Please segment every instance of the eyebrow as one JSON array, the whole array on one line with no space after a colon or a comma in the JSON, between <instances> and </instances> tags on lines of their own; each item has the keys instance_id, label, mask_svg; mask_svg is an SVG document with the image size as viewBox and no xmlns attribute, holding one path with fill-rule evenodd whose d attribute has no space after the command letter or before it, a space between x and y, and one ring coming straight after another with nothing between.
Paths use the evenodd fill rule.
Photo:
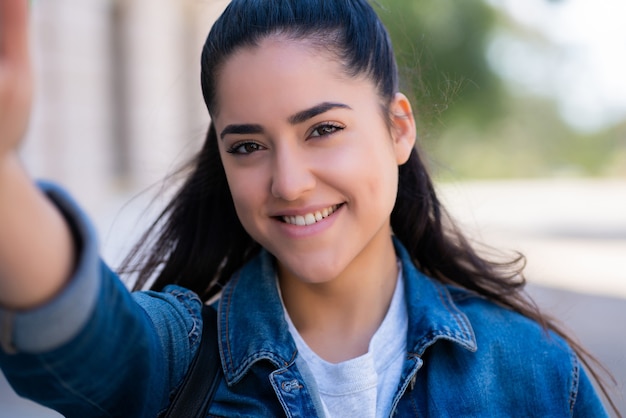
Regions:
<instances>
[{"instance_id":1,"label":"eyebrow","mask_svg":"<svg viewBox=\"0 0 626 418\"><path fill-rule=\"evenodd\" d=\"M254 134L263 133L263 126L256 124L232 124L227 126L222 130L220 134L220 138L223 139L225 135L230 134Z\"/></svg>"},{"instance_id":2,"label":"eyebrow","mask_svg":"<svg viewBox=\"0 0 626 418\"><path fill-rule=\"evenodd\" d=\"M324 102L307 109L299 112L293 115L288 118L289 123L293 125L299 124L308 120L316 116L326 112L332 109L338 108L347 109L351 109L347 104L328 102Z\"/></svg>"},{"instance_id":3,"label":"eyebrow","mask_svg":"<svg viewBox=\"0 0 626 418\"><path fill-rule=\"evenodd\" d=\"M336 108L347 109L352 109L348 105L340 103L330 102L324 102L304 110L296 113L288 118L288 122L293 125L296 125L304 122L314 117ZM220 138L223 139L225 135L232 134L257 134L265 132L262 126L258 124L232 124L227 126L220 132Z\"/></svg>"}]
</instances>

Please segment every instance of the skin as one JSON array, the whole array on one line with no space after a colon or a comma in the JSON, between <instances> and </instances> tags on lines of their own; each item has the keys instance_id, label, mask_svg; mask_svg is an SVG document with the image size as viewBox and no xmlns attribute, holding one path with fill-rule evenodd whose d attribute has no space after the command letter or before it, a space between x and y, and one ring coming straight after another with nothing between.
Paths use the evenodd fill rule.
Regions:
<instances>
[{"instance_id":1,"label":"skin","mask_svg":"<svg viewBox=\"0 0 626 418\"><path fill-rule=\"evenodd\" d=\"M61 289L70 275L73 264L74 252L71 235L63 218L34 185L20 163L17 154L17 149L26 131L30 111L32 92L32 82L28 43L28 6L25 0L1 0L0 5L0 232L0 306L17 310L33 308L49 300Z\"/></svg>"},{"instance_id":2,"label":"skin","mask_svg":"<svg viewBox=\"0 0 626 418\"><path fill-rule=\"evenodd\" d=\"M372 336L382 321L390 303L398 274L395 253L391 237L390 216L395 202L398 180L398 166L407 160L415 140L415 125L408 99L397 93L391 104L391 129L386 122L379 96L373 83L364 76L353 78L346 76L340 63L330 52L317 50L306 42L270 37L257 46L241 49L226 61L220 72L217 93L219 109L213 119L218 133L220 154L238 215L248 233L277 258L281 291L287 309L295 325L309 346L327 361L338 362L366 353ZM285 219L323 212L324 207L336 211L315 224L302 226L288 223Z\"/></svg>"}]
</instances>

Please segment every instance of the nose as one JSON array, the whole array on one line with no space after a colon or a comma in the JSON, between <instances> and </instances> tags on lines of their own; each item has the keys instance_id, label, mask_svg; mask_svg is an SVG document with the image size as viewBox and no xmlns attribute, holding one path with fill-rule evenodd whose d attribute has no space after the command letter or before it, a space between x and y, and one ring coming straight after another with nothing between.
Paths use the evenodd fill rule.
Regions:
<instances>
[{"instance_id":1,"label":"nose","mask_svg":"<svg viewBox=\"0 0 626 418\"><path fill-rule=\"evenodd\" d=\"M310 168L303 150L289 149L285 149L278 150L273 161L271 187L271 192L274 197L280 199L287 201L295 201L308 191L314 189L316 181L315 177Z\"/></svg>"}]
</instances>

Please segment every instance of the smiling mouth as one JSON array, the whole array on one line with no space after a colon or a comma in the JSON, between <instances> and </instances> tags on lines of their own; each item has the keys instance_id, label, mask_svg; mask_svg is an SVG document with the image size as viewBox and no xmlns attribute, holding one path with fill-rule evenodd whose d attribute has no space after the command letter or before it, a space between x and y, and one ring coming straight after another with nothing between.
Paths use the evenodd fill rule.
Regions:
<instances>
[{"instance_id":1,"label":"smiling mouth","mask_svg":"<svg viewBox=\"0 0 626 418\"><path fill-rule=\"evenodd\" d=\"M329 216L337 210L341 205L333 205L333 206L317 211L303 215L291 216L283 216L279 218L283 221L288 224L299 226L307 226L312 225L320 221Z\"/></svg>"}]
</instances>

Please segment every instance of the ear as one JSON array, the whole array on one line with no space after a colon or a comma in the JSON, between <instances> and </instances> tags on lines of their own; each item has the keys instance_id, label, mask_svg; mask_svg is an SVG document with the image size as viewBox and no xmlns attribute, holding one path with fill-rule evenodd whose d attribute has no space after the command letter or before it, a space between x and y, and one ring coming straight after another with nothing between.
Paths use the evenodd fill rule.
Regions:
<instances>
[{"instance_id":1,"label":"ear","mask_svg":"<svg viewBox=\"0 0 626 418\"><path fill-rule=\"evenodd\" d=\"M391 103L390 108L392 126L391 127L391 133L394 144L395 153L398 165L404 164L408 159L416 141L416 126L414 117L412 111L411 105L407 97L401 93L396 93Z\"/></svg>"}]
</instances>

